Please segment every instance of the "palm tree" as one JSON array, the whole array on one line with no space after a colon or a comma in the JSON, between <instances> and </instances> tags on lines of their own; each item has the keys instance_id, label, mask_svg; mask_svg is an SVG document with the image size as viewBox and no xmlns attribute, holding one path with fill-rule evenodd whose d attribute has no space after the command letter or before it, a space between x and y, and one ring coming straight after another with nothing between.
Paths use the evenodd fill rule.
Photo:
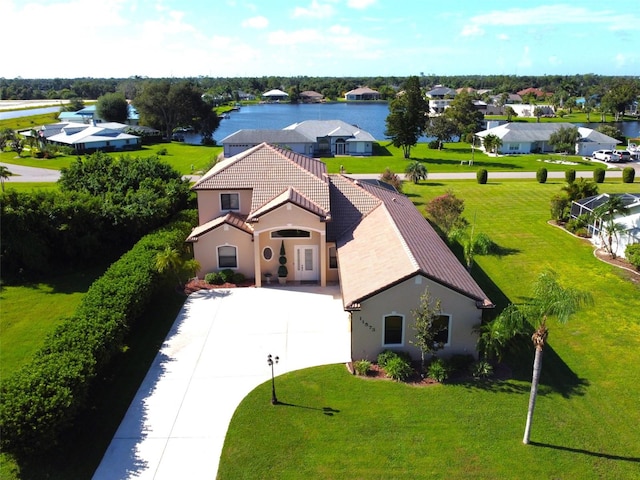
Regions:
<instances>
[{"instance_id":1,"label":"palm tree","mask_svg":"<svg viewBox=\"0 0 640 480\"><path fill-rule=\"evenodd\" d=\"M411 180L414 184L418 184L420 180L426 180L428 173L427 168L420 162L416 160L408 164L405 171L406 179Z\"/></svg>"},{"instance_id":2,"label":"palm tree","mask_svg":"<svg viewBox=\"0 0 640 480\"><path fill-rule=\"evenodd\" d=\"M486 153L496 153L502 145L502 141L497 135L491 134L487 134L483 139L483 145Z\"/></svg>"},{"instance_id":3,"label":"palm tree","mask_svg":"<svg viewBox=\"0 0 640 480\"><path fill-rule=\"evenodd\" d=\"M600 232L601 239L604 241L606 235L606 241L605 248L614 260L617 256L613 246L614 238L617 244L618 235L625 230L624 226L615 222L615 215L623 216L628 214L629 210L622 200L622 196L618 195L611 195L606 201L595 209L593 213L595 219L601 223Z\"/></svg>"},{"instance_id":4,"label":"palm tree","mask_svg":"<svg viewBox=\"0 0 640 480\"><path fill-rule=\"evenodd\" d=\"M504 112L507 117L507 121L511 123L512 117L517 116L517 114L514 109L510 106L506 106L504 109Z\"/></svg>"},{"instance_id":5,"label":"palm tree","mask_svg":"<svg viewBox=\"0 0 640 480\"><path fill-rule=\"evenodd\" d=\"M535 348L535 353L529 404L523 441L524 445L529 443L534 410L536 401L542 363L543 352L549 332L547 325L548 318L555 317L560 323L564 323L583 306L592 304L592 299L589 293L575 289L562 287L558 282L555 272L548 270L540 274L533 286L533 296L528 304L524 306L525 317L535 326L535 330L531 338Z\"/></svg>"},{"instance_id":6,"label":"palm tree","mask_svg":"<svg viewBox=\"0 0 640 480\"><path fill-rule=\"evenodd\" d=\"M160 273L164 273L165 270L169 269L176 275L178 284L179 285L181 284L181 280L179 276L179 271L184 262L180 253L176 248L168 246L165 249L157 253L155 261L155 268Z\"/></svg>"},{"instance_id":7,"label":"palm tree","mask_svg":"<svg viewBox=\"0 0 640 480\"><path fill-rule=\"evenodd\" d=\"M474 262L475 255L488 255L494 248L494 242L486 234L482 233L475 234L475 222L469 227L466 225L462 228L453 229L449 234L449 239L460 243L463 249L466 266L468 271L472 269Z\"/></svg>"},{"instance_id":8,"label":"palm tree","mask_svg":"<svg viewBox=\"0 0 640 480\"><path fill-rule=\"evenodd\" d=\"M7 167L4 166L0 166L0 182L2 191L4 192L4 184L5 180L9 179L12 174Z\"/></svg>"},{"instance_id":9,"label":"palm tree","mask_svg":"<svg viewBox=\"0 0 640 480\"><path fill-rule=\"evenodd\" d=\"M534 115L537 119L537 123L541 122L540 121L540 118L543 114L544 116L544 110L542 107L538 106L536 108L535 106L533 113Z\"/></svg>"},{"instance_id":10,"label":"palm tree","mask_svg":"<svg viewBox=\"0 0 640 480\"><path fill-rule=\"evenodd\" d=\"M478 341L479 347L485 360L489 360L495 357L498 362L502 362L502 357L508 343L516 336L522 334L525 330L525 319L518 307L514 304L509 304L497 317L490 321L481 325L477 329L479 334Z\"/></svg>"}]
</instances>

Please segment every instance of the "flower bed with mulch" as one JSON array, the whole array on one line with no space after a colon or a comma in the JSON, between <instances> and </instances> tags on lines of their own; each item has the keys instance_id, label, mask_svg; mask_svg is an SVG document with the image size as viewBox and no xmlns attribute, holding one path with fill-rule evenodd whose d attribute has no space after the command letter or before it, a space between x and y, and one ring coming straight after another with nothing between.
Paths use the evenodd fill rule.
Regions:
<instances>
[{"instance_id":1,"label":"flower bed with mulch","mask_svg":"<svg viewBox=\"0 0 640 480\"><path fill-rule=\"evenodd\" d=\"M184 285L183 290L184 294L188 296L192 293L202 290L223 289L234 288L251 287L255 287L255 283L254 279L247 279L242 283L238 284L230 283L226 283L218 285L208 283L202 279L195 278L190 280Z\"/></svg>"}]
</instances>

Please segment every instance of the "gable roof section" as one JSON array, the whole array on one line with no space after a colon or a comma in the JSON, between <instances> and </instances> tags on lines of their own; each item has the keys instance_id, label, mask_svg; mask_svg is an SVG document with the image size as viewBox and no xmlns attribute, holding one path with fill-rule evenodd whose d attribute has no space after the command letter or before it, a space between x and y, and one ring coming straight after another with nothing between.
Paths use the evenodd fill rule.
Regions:
<instances>
[{"instance_id":1,"label":"gable roof section","mask_svg":"<svg viewBox=\"0 0 640 480\"><path fill-rule=\"evenodd\" d=\"M370 133L363 130L356 126L340 120L307 120L301 122L295 123L288 126L283 130L290 130L298 132L306 137L311 141L316 142L318 138L325 137L350 137L358 141L376 141Z\"/></svg>"},{"instance_id":2,"label":"gable roof section","mask_svg":"<svg viewBox=\"0 0 640 480\"><path fill-rule=\"evenodd\" d=\"M232 212L212 220L204 224L198 226L194 228L186 240L188 242L197 242L201 236L225 224L232 226L248 234L253 234L253 229L245 221L243 217Z\"/></svg>"},{"instance_id":3,"label":"gable roof section","mask_svg":"<svg viewBox=\"0 0 640 480\"><path fill-rule=\"evenodd\" d=\"M357 181L341 175L330 175L330 193L332 220L327 226L327 241L334 241L347 231L352 228L365 216L376 207L380 204L380 200L359 186Z\"/></svg>"},{"instance_id":4,"label":"gable roof section","mask_svg":"<svg viewBox=\"0 0 640 480\"><path fill-rule=\"evenodd\" d=\"M319 160L264 143L263 143L218 163L193 186L194 190L253 189L251 211L255 212L290 187L326 212L330 212L329 187L325 164Z\"/></svg>"},{"instance_id":5,"label":"gable roof section","mask_svg":"<svg viewBox=\"0 0 640 480\"><path fill-rule=\"evenodd\" d=\"M311 140L299 132L291 130L269 129L241 129L229 135L222 140L222 143L255 144L264 143L262 142L279 144L294 143L308 143L316 141Z\"/></svg>"},{"instance_id":6,"label":"gable roof section","mask_svg":"<svg viewBox=\"0 0 640 480\"><path fill-rule=\"evenodd\" d=\"M320 217L324 220L330 219L330 215L329 212L310 200L293 188L289 187L283 192L252 213L247 219L247 221L257 221L259 217L287 203L291 203Z\"/></svg>"},{"instance_id":7,"label":"gable roof section","mask_svg":"<svg viewBox=\"0 0 640 480\"><path fill-rule=\"evenodd\" d=\"M379 94L379 92L368 87L359 87L348 92L344 95L354 95L373 94Z\"/></svg>"},{"instance_id":8,"label":"gable roof section","mask_svg":"<svg viewBox=\"0 0 640 480\"><path fill-rule=\"evenodd\" d=\"M416 274L421 274L428 278L476 301L481 308L493 306L486 295L445 243L407 197L397 192L368 183L354 183L366 192L378 199L379 203L352 228L338 238L337 243L340 268L340 278L345 308L352 309L365 299Z\"/></svg>"}]
</instances>

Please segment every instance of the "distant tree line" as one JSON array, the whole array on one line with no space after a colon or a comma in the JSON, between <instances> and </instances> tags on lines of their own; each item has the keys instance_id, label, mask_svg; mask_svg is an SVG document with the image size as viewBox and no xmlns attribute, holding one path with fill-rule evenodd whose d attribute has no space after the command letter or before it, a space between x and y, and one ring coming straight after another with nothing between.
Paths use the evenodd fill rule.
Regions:
<instances>
[{"instance_id":1,"label":"distant tree line","mask_svg":"<svg viewBox=\"0 0 640 480\"><path fill-rule=\"evenodd\" d=\"M368 86L379 91L384 99L388 100L394 97L399 87L408 80L407 76L349 77L316 77L300 76L290 77L274 76L252 77L196 77L153 79L146 77L137 76L120 79L80 78L70 79L28 79L18 78L12 79L0 78L0 100L12 99L17 100L71 98L96 99L107 93L120 92L128 99L133 99L142 85L149 81L166 81L171 82L188 81L214 98L238 101L238 91L258 96L266 91L276 88L284 90L295 99L304 90L315 90L331 100L342 97L344 93L360 86ZM622 82L630 82L640 89L640 80L636 77L605 76L588 73L572 75L517 76L513 75L463 75L449 76L420 74L418 78L422 88L429 88L439 84L454 88L470 87L476 89L491 89L493 94L514 93L530 86L553 94L558 101L564 104L570 97L602 97L614 86Z\"/></svg>"}]
</instances>

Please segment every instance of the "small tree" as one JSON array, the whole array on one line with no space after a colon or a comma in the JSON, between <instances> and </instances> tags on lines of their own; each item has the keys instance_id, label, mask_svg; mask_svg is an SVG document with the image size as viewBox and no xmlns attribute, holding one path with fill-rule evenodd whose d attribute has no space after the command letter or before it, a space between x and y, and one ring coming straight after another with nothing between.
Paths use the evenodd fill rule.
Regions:
<instances>
[{"instance_id":1,"label":"small tree","mask_svg":"<svg viewBox=\"0 0 640 480\"><path fill-rule=\"evenodd\" d=\"M565 179L568 184L571 184L575 182L576 177L576 173L575 169L569 169L565 171Z\"/></svg>"},{"instance_id":2,"label":"small tree","mask_svg":"<svg viewBox=\"0 0 640 480\"><path fill-rule=\"evenodd\" d=\"M599 183L603 183L605 179L606 172L604 168L598 167L593 172L593 178L594 182Z\"/></svg>"},{"instance_id":3,"label":"small tree","mask_svg":"<svg viewBox=\"0 0 640 480\"><path fill-rule=\"evenodd\" d=\"M387 167L380 177L379 180L383 182L387 183L391 185L399 192L401 192L402 186L402 182L398 176L398 175L393 172Z\"/></svg>"},{"instance_id":4,"label":"small tree","mask_svg":"<svg viewBox=\"0 0 640 480\"><path fill-rule=\"evenodd\" d=\"M467 225L466 220L461 216L464 210L464 200L456 197L452 190L448 190L445 194L432 199L425 208L426 212L436 225L447 235L453 228L461 228Z\"/></svg>"},{"instance_id":5,"label":"small tree","mask_svg":"<svg viewBox=\"0 0 640 480\"><path fill-rule=\"evenodd\" d=\"M575 152L575 146L580 137L580 133L576 127L562 127L551 134L548 143L553 146L556 152L566 152L568 153Z\"/></svg>"},{"instance_id":6,"label":"small tree","mask_svg":"<svg viewBox=\"0 0 640 480\"><path fill-rule=\"evenodd\" d=\"M632 167L626 167L623 169L622 180L623 178L623 183L634 183L635 175L635 169Z\"/></svg>"},{"instance_id":7,"label":"small tree","mask_svg":"<svg viewBox=\"0 0 640 480\"><path fill-rule=\"evenodd\" d=\"M477 178L477 182L480 184L486 184L488 179L488 171L485 169L479 169L477 172L476 176Z\"/></svg>"},{"instance_id":8,"label":"small tree","mask_svg":"<svg viewBox=\"0 0 640 480\"><path fill-rule=\"evenodd\" d=\"M5 188L4 184L5 180L9 179L12 174L6 166L0 166L0 183L2 191L4 192Z\"/></svg>"},{"instance_id":9,"label":"small tree","mask_svg":"<svg viewBox=\"0 0 640 480\"><path fill-rule=\"evenodd\" d=\"M510 106L507 106L504 108L504 112L507 118L507 122L511 122L513 117L517 117L518 115L516 111Z\"/></svg>"},{"instance_id":10,"label":"small tree","mask_svg":"<svg viewBox=\"0 0 640 480\"><path fill-rule=\"evenodd\" d=\"M475 255L487 255L494 249L495 245L488 235L481 233L475 233L475 222L470 226L466 226L463 228L457 228L452 230L449 235L449 240L458 242L462 246L467 270L471 271L474 263Z\"/></svg>"},{"instance_id":11,"label":"small tree","mask_svg":"<svg viewBox=\"0 0 640 480\"><path fill-rule=\"evenodd\" d=\"M444 347L444 342L438 341L439 334L447 328L439 320L442 312L441 305L441 301L439 298L433 299L429 290L427 287L421 296L418 308L412 311L414 318L414 323L415 339L410 342L418 347L421 352L421 371L424 371L425 363L425 354L435 355L436 352Z\"/></svg>"},{"instance_id":12,"label":"small tree","mask_svg":"<svg viewBox=\"0 0 640 480\"><path fill-rule=\"evenodd\" d=\"M594 217L601 222L600 231L600 235L606 250L614 260L616 257L616 249L614 249L614 242L617 246L619 236L626 228L615 221L616 215L622 216L627 214L629 210L623 201L621 196L617 195L611 195L605 202L597 207L593 213Z\"/></svg>"},{"instance_id":13,"label":"small tree","mask_svg":"<svg viewBox=\"0 0 640 480\"><path fill-rule=\"evenodd\" d=\"M420 180L426 180L428 175L427 168L420 162L416 160L409 163L405 170L406 179L411 180L414 184L418 184Z\"/></svg>"},{"instance_id":14,"label":"small tree","mask_svg":"<svg viewBox=\"0 0 640 480\"><path fill-rule=\"evenodd\" d=\"M526 328L526 323L524 317L515 304L509 304L497 317L479 327L479 335L478 339L479 349L484 359L489 360L495 359L500 363L509 343L513 338L523 333Z\"/></svg>"},{"instance_id":15,"label":"small tree","mask_svg":"<svg viewBox=\"0 0 640 480\"><path fill-rule=\"evenodd\" d=\"M541 118L544 114L544 110L542 107L538 106L534 108L533 113L537 120L537 123L541 122L540 121L540 116Z\"/></svg>"},{"instance_id":16,"label":"small tree","mask_svg":"<svg viewBox=\"0 0 640 480\"><path fill-rule=\"evenodd\" d=\"M542 167L537 170L536 177L537 181L542 184L546 183L548 175L548 171L546 167Z\"/></svg>"},{"instance_id":17,"label":"small tree","mask_svg":"<svg viewBox=\"0 0 640 480\"><path fill-rule=\"evenodd\" d=\"M107 93L98 98L96 109L98 116L108 122L113 122L126 123L129 115L129 106L127 101L123 94L115 92L117 93Z\"/></svg>"}]
</instances>

